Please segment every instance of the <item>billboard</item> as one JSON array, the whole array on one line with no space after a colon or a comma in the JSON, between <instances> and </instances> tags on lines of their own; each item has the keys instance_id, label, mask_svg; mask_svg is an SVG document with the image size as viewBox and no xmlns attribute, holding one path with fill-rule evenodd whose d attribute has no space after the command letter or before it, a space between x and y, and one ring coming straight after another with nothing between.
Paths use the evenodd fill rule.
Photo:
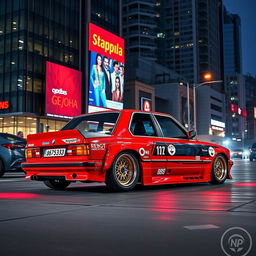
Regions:
<instances>
[{"instance_id":1,"label":"billboard","mask_svg":"<svg viewBox=\"0 0 256 256\"><path fill-rule=\"evenodd\" d=\"M89 41L90 61L89 82L88 105L88 113L109 109L123 109L124 89L124 39L117 36L89 22Z\"/></svg>"},{"instance_id":2,"label":"billboard","mask_svg":"<svg viewBox=\"0 0 256 256\"><path fill-rule=\"evenodd\" d=\"M148 98L142 97L141 98L141 110L149 112L150 111L152 111L152 100Z\"/></svg>"},{"instance_id":3,"label":"billboard","mask_svg":"<svg viewBox=\"0 0 256 256\"><path fill-rule=\"evenodd\" d=\"M70 68L47 61L46 64L46 107L45 112L47 116L65 118L71 118L81 114L81 72Z\"/></svg>"}]
</instances>

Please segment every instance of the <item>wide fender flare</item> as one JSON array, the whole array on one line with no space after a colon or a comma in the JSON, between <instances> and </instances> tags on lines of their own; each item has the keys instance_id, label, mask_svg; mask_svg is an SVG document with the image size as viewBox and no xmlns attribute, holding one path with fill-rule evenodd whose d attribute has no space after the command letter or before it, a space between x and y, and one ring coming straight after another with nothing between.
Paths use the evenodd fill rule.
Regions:
<instances>
[{"instance_id":1,"label":"wide fender flare","mask_svg":"<svg viewBox=\"0 0 256 256\"><path fill-rule=\"evenodd\" d=\"M134 154L135 154L135 156L139 158L140 161L140 156L138 150L136 146L134 147L135 146L128 147L127 144L123 144L119 143L121 144L112 144L108 146L105 157L104 162L103 171L107 171L112 165L115 159L119 153L124 151L128 151Z\"/></svg>"}]
</instances>

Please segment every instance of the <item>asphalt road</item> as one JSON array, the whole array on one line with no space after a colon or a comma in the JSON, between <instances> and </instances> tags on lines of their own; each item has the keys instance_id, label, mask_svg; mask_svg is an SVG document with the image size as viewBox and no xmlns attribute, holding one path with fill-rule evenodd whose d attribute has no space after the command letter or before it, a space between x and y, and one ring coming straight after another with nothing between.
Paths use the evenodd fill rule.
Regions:
<instances>
[{"instance_id":1,"label":"asphalt road","mask_svg":"<svg viewBox=\"0 0 256 256\"><path fill-rule=\"evenodd\" d=\"M248 255L256 255L256 162L251 163L247 160L236 160L232 171L233 181L228 180L224 185L199 184L158 186L144 187L138 186L135 191L127 193L109 193L103 184L95 183L86 184L80 183L74 183L64 191L55 191L45 187L43 183L34 181L24 181L22 173L7 173L0 181L0 256L24 256L44 256L59 255L63 256L126 255L170 255L174 256L193 255L199 256L244 255L252 245ZM228 254L224 253L221 247L221 238L225 231L238 226L244 230L232 229L223 236L223 247Z\"/></svg>"}]
</instances>

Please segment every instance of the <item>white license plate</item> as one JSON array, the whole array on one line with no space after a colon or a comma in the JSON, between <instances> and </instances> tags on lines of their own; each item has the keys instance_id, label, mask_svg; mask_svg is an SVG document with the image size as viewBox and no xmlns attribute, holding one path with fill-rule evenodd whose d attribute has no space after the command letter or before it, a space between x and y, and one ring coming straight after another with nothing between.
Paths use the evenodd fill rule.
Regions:
<instances>
[{"instance_id":1,"label":"white license plate","mask_svg":"<svg viewBox=\"0 0 256 256\"><path fill-rule=\"evenodd\" d=\"M44 152L44 157L60 157L65 156L66 149L64 148L60 148L56 149L46 149Z\"/></svg>"}]
</instances>

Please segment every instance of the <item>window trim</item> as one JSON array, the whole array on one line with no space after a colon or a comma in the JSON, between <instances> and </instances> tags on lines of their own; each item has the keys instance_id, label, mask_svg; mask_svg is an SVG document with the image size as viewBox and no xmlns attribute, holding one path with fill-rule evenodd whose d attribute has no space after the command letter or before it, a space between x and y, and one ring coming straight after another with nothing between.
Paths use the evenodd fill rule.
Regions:
<instances>
[{"instance_id":1,"label":"window trim","mask_svg":"<svg viewBox=\"0 0 256 256\"><path fill-rule=\"evenodd\" d=\"M162 132L159 128L157 124L157 122L156 124L153 116L152 113L147 113L136 111L137 112L133 112L130 118L128 130L131 136L134 137L152 138L157 138L162 137ZM131 130L131 126L134 115L135 114L144 114L149 115L152 121L154 127L156 131L157 136L148 136L138 135L134 135Z\"/></svg>"},{"instance_id":2,"label":"window trim","mask_svg":"<svg viewBox=\"0 0 256 256\"><path fill-rule=\"evenodd\" d=\"M182 140L186 139L184 140L189 140L190 138L188 136L188 132L185 127L182 126L175 118L170 115L158 114L153 114L153 118L154 118L157 125L158 125L159 129L161 132L162 138L175 139ZM161 116L169 118L183 131L185 136L186 136L186 138L184 137L185 138L169 137L165 137L161 127L156 117L157 116Z\"/></svg>"}]
</instances>

